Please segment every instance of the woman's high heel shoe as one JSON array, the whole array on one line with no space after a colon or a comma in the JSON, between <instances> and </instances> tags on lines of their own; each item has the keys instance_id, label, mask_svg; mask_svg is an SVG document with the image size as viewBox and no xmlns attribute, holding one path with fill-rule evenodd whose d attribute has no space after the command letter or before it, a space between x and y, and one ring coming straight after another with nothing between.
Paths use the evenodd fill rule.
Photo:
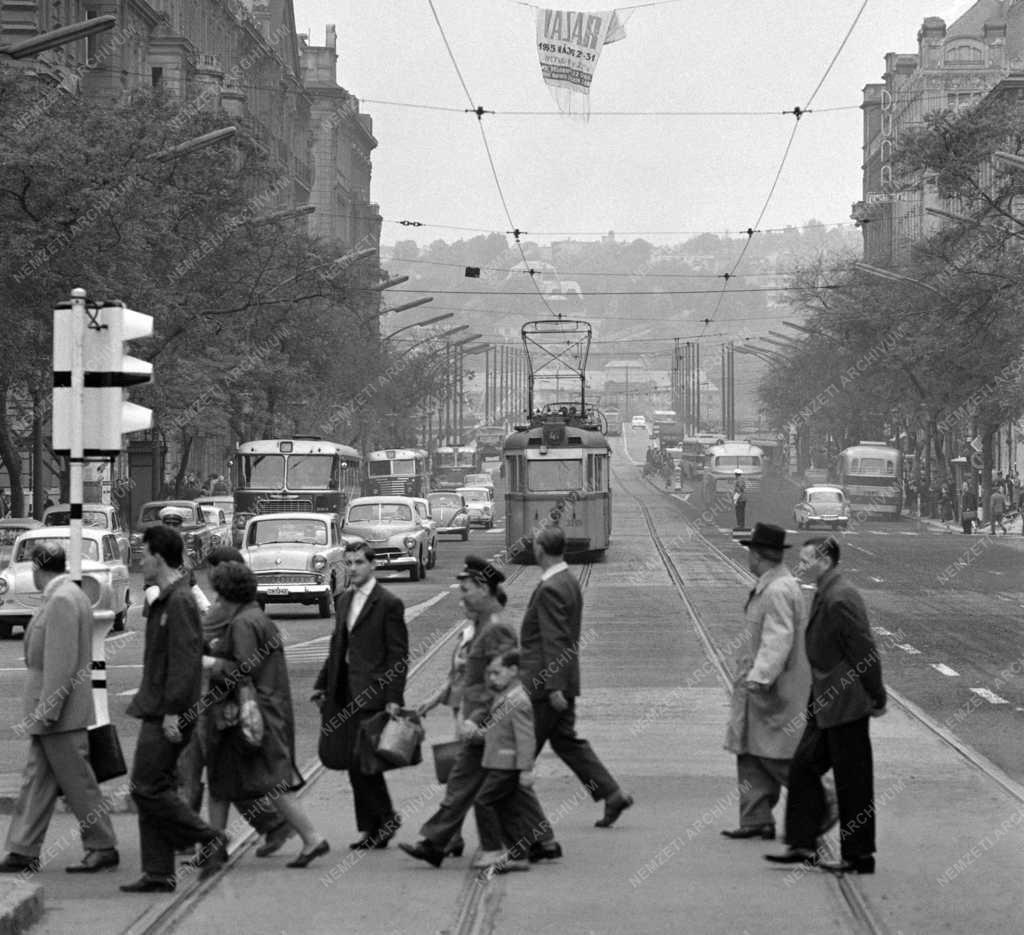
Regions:
<instances>
[{"instance_id":1,"label":"woman's high heel shoe","mask_svg":"<svg viewBox=\"0 0 1024 935\"><path fill-rule=\"evenodd\" d=\"M295 858L285 865L289 868L304 868L316 858L324 855L329 852L329 842L325 839L315 846L308 852L302 852Z\"/></svg>"}]
</instances>

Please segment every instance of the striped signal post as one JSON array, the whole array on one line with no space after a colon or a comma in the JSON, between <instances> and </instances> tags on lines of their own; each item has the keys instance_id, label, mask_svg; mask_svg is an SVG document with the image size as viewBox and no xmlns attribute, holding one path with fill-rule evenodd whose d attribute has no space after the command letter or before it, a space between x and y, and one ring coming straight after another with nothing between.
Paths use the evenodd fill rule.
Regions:
<instances>
[{"instance_id":1,"label":"striped signal post","mask_svg":"<svg viewBox=\"0 0 1024 935\"><path fill-rule=\"evenodd\" d=\"M82 577L82 524L84 489L84 465L87 460L111 460L121 452L123 433L149 428L153 422L151 410L125 401L125 387L151 381L152 365L125 355L123 342L152 335L153 318L130 310L119 303L98 305L89 303L84 289L73 289L70 302L62 302L54 309L52 426L54 454L69 457L69 509L70 521L69 566L72 579L83 589L94 605L98 599L94 579ZM105 638L113 623L113 611L93 610L92 684L97 726L109 724L105 651Z\"/></svg>"}]
</instances>

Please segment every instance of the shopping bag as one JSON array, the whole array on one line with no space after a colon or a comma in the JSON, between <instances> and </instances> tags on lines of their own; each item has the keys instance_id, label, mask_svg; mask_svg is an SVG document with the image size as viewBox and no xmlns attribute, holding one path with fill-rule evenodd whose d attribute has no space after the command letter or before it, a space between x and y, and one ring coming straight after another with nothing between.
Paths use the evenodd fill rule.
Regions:
<instances>
[{"instance_id":1,"label":"shopping bag","mask_svg":"<svg viewBox=\"0 0 1024 935\"><path fill-rule=\"evenodd\" d=\"M425 734L418 715L412 710L401 710L398 714L389 718L383 728L375 750L378 757L399 767L411 765L417 758L417 753Z\"/></svg>"}]
</instances>

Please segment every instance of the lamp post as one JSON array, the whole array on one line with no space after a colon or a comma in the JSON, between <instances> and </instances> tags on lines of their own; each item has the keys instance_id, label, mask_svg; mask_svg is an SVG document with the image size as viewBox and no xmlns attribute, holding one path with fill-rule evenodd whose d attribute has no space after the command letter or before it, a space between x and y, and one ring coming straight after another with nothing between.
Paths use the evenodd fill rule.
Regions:
<instances>
[{"instance_id":1,"label":"lamp post","mask_svg":"<svg viewBox=\"0 0 1024 935\"><path fill-rule=\"evenodd\" d=\"M22 59L73 41L79 40L113 28L117 21L114 15L108 14L55 29L10 45L0 46L0 54L5 54L14 59Z\"/></svg>"},{"instance_id":2,"label":"lamp post","mask_svg":"<svg viewBox=\"0 0 1024 935\"><path fill-rule=\"evenodd\" d=\"M421 321L412 323L401 328L382 338L383 341L390 340L403 331L418 327L422 327L433 324L454 317L454 313L449 312Z\"/></svg>"},{"instance_id":3,"label":"lamp post","mask_svg":"<svg viewBox=\"0 0 1024 935\"><path fill-rule=\"evenodd\" d=\"M237 134L237 128L233 126L228 126L188 140L164 150L157 152L150 157L154 162L167 162L201 150L233 137Z\"/></svg>"}]
</instances>

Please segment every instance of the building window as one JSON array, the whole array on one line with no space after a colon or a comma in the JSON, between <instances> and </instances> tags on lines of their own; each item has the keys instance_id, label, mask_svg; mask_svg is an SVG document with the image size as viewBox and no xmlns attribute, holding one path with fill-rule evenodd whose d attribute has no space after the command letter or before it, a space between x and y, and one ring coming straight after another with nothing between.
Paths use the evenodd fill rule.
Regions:
<instances>
[{"instance_id":1,"label":"building window","mask_svg":"<svg viewBox=\"0 0 1024 935\"><path fill-rule=\"evenodd\" d=\"M980 92L955 92L947 94L947 107L951 109L958 110L968 107L978 102L982 96Z\"/></svg>"},{"instance_id":2,"label":"building window","mask_svg":"<svg viewBox=\"0 0 1024 935\"><path fill-rule=\"evenodd\" d=\"M966 43L946 49L944 62L947 66L960 67L966 67L979 66L983 64L984 58L981 48Z\"/></svg>"},{"instance_id":3,"label":"building window","mask_svg":"<svg viewBox=\"0 0 1024 935\"><path fill-rule=\"evenodd\" d=\"M161 87L163 82L163 67L151 67L151 78L152 86L155 88Z\"/></svg>"}]
</instances>

